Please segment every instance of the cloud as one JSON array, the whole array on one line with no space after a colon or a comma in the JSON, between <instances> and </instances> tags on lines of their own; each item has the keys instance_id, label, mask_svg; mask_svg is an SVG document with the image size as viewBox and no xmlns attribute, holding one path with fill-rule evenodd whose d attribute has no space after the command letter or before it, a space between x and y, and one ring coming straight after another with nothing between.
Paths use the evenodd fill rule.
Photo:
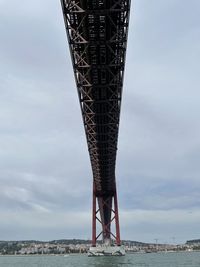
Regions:
<instances>
[{"instance_id":1,"label":"cloud","mask_svg":"<svg viewBox=\"0 0 200 267\"><path fill-rule=\"evenodd\" d=\"M3 219L0 223L0 233L3 239L24 239L33 238L50 239L68 237L90 237L92 175L87 147L71 63L60 3L53 1L36 1L29 3L23 0L21 4L0 0L0 31L1 35L0 52L0 215ZM199 60L200 52L199 1L193 0L185 6L181 0L157 1L139 0L132 3L121 118L117 162L117 180L121 220L122 238L142 240L151 240L158 237L167 239L177 233L177 241L198 237L197 222L199 218L199 176L200 172L199 161L200 150L199 103Z\"/></svg>"},{"instance_id":2,"label":"cloud","mask_svg":"<svg viewBox=\"0 0 200 267\"><path fill-rule=\"evenodd\" d=\"M77 231L80 231L81 226L82 231L78 237L86 239L90 237L90 223L91 215L87 212L51 212L47 212L39 207L33 211L25 211L9 212L5 212L1 213L2 217L0 224L0 229L1 239L7 239L8 233L6 232L10 231L11 238L9 239L16 240L28 239L41 240L47 240L69 238L75 238Z\"/></svg>"},{"instance_id":3,"label":"cloud","mask_svg":"<svg viewBox=\"0 0 200 267\"><path fill-rule=\"evenodd\" d=\"M73 238L79 232L79 238L90 239L91 216L90 212L72 212L68 211L64 212L45 212L41 209L30 211L6 212L0 213L3 215L0 224L0 233L2 239L7 239L7 230L12 234L12 240L30 239L49 240L61 238ZM160 243L168 242L167 243L173 242L172 237L175 237L176 242L185 242L185 238L195 237L194 231L198 232L198 228L200 216L200 213L198 209L190 210L171 210L167 211L147 210L141 210L137 209L133 211L124 211L120 213L121 233L124 239L155 243L155 239L158 239ZM82 230L80 233L80 226Z\"/></svg>"},{"instance_id":4,"label":"cloud","mask_svg":"<svg viewBox=\"0 0 200 267\"><path fill-rule=\"evenodd\" d=\"M158 242L163 243L173 243L172 237L176 238L176 242L185 242L185 240L197 237L198 230L198 226L200 214L199 209L187 210L189 209L182 210L176 209L172 209L167 211L163 210L158 211L156 210L137 210L132 211L124 211L121 215L121 219L122 231L126 238L132 240L140 240L155 243L155 239L158 239Z\"/></svg>"}]
</instances>

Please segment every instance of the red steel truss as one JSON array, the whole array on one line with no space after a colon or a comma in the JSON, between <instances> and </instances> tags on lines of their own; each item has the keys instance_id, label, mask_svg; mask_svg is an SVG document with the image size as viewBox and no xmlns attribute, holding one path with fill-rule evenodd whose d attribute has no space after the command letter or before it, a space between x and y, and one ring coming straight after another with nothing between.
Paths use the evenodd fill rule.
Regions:
<instances>
[{"instance_id":1,"label":"red steel truss","mask_svg":"<svg viewBox=\"0 0 200 267\"><path fill-rule=\"evenodd\" d=\"M119 221L118 206L117 195L116 191L115 193L111 198L110 196L104 197L98 197L95 190L95 186L94 184L93 195L93 200L92 231L92 246L96 246L96 242L100 236L102 236L104 242L108 241L108 244L111 244L111 239L112 237L115 241L116 245L120 246L120 234ZM110 213L109 219L106 224L104 220L104 217L101 216L101 210L108 210L109 215ZM98 234L96 228L97 230L96 223L99 222L103 230L99 233ZM111 225L114 220L115 224L115 235L111 230ZM98 200L98 210L96 204ZM112 201L114 202L114 206L113 208ZM98 215L100 212L100 218Z\"/></svg>"},{"instance_id":2,"label":"red steel truss","mask_svg":"<svg viewBox=\"0 0 200 267\"><path fill-rule=\"evenodd\" d=\"M99 235L96 235L96 221L101 222L103 240L108 240L113 237L116 241L117 245L120 245L119 222L117 200L115 172L117 145L123 82L126 51L130 8L130 0L61 0L62 7L71 56L78 93L87 141L93 174L94 189L93 192L93 246L96 246L96 241ZM111 233L111 224L114 220L116 224L116 234ZM99 205L96 209L96 201ZM99 218L96 213L100 214Z\"/></svg>"}]
</instances>

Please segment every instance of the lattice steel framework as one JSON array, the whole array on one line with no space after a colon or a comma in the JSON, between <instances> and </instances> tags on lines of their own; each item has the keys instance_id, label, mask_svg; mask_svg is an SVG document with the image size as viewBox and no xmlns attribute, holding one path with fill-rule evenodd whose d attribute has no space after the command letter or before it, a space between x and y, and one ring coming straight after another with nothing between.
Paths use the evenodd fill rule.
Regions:
<instances>
[{"instance_id":1,"label":"lattice steel framework","mask_svg":"<svg viewBox=\"0 0 200 267\"><path fill-rule=\"evenodd\" d=\"M120 244L119 224L118 215L115 170L119 123L122 92L125 60L129 19L130 4L130 0L61 0L65 23L70 49L76 82L87 140L93 175L94 188L93 193L93 245L95 245L98 237L102 234L104 240L108 240L113 236L116 240L116 244ZM102 232L96 236L96 220L102 224ZM111 223L115 220L116 224L116 234L111 233ZM96 199L98 202L98 210L96 207ZM99 211L100 217L96 216Z\"/></svg>"}]
</instances>

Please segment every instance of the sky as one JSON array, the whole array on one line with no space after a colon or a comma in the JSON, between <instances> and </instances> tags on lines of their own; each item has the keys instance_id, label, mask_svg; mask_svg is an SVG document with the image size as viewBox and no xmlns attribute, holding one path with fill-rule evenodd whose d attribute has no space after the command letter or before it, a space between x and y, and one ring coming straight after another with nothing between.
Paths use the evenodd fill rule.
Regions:
<instances>
[{"instance_id":1,"label":"sky","mask_svg":"<svg viewBox=\"0 0 200 267\"><path fill-rule=\"evenodd\" d=\"M60 0L26 1L15 1L0 0L0 219L0 240L17 240L31 239L48 240L66 238L78 238L91 239L92 174L79 104L60 4ZM132 0L125 75L118 147L116 175L120 213L121 237L125 239L150 242L182 243L189 239L200 238L199 230L200 214L200 126L199 122L200 114L200 73L200 0Z\"/></svg>"}]
</instances>

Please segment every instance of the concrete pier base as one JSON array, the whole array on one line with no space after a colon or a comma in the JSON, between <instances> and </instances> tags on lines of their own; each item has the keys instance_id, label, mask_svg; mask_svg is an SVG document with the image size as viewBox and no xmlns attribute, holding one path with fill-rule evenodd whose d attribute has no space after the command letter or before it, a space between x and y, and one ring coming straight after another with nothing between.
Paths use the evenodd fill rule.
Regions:
<instances>
[{"instance_id":1,"label":"concrete pier base","mask_svg":"<svg viewBox=\"0 0 200 267\"><path fill-rule=\"evenodd\" d=\"M123 246L114 246L100 245L102 246L90 247L90 251L89 249L88 254L89 257L96 256L125 256L125 250Z\"/></svg>"}]
</instances>

